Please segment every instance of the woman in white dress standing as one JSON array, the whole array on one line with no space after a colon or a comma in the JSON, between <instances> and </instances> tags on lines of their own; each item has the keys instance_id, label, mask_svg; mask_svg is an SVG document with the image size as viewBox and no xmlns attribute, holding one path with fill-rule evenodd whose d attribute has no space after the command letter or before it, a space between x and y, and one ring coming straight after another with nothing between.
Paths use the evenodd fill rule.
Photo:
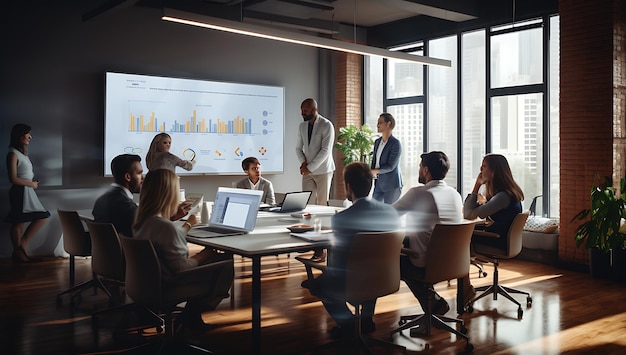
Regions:
<instances>
[{"instance_id":1,"label":"woman in white dress standing","mask_svg":"<svg viewBox=\"0 0 626 355\"><path fill-rule=\"evenodd\" d=\"M50 213L43 208L34 190L38 188L39 180L35 179L32 164L28 156L27 148L32 138L31 133L31 127L25 124L17 124L12 127L10 139L9 151L7 155L7 168L8 176L11 186L9 193L9 198L11 209L4 221L11 224L10 236L13 248L12 259L15 263L31 262L37 260L28 256L28 244L37 231L43 226ZM24 223L29 223L28 227L24 230Z\"/></svg>"}]
</instances>

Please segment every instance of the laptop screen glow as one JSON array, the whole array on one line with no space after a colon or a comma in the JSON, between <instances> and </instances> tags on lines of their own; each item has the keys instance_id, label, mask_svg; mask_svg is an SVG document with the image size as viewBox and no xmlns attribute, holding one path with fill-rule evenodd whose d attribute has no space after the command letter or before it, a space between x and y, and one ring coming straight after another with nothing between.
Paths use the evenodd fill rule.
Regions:
<instances>
[{"instance_id":1,"label":"laptop screen glow","mask_svg":"<svg viewBox=\"0 0 626 355\"><path fill-rule=\"evenodd\" d=\"M257 214L263 194L263 190L254 190L219 187L215 198L213 211L211 217L210 225L217 226L226 227L244 231L252 231L256 223Z\"/></svg>"}]
</instances>

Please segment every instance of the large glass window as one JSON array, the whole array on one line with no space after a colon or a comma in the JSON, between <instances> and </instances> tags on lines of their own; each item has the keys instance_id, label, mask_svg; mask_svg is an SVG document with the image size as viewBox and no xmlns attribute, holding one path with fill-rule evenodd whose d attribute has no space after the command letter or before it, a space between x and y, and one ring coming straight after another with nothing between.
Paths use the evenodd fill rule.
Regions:
<instances>
[{"instance_id":1,"label":"large glass window","mask_svg":"<svg viewBox=\"0 0 626 355\"><path fill-rule=\"evenodd\" d=\"M376 133L376 123L379 116L383 111L384 104L383 101L383 57L367 56L364 65L365 78L364 79L364 99L365 103L364 108L364 113L365 117L364 122L366 124Z\"/></svg>"},{"instance_id":2,"label":"large glass window","mask_svg":"<svg viewBox=\"0 0 626 355\"><path fill-rule=\"evenodd\" d=\"M429 68L428 85L428 151L443 151L450 158L451 166L445 180L450 186L457 187L458 159L457 149L458 145L458 131L457 59L457 36L452 36L429 41L429 55L433 57L451 59L452 63L451 68L435 66Z\"/></svg>"},{"instance_id":3,"label":"large glass window","mask_svg":"<svg viewBox=\"0 0 626 355\"><path fill-rule=\"evenodd\" d=\"M543 94L524 94L498 97L491 99L492 121L491 135L492 139L492 152L504 155L508 161L515 179L525 194L524 209L528 209L533 197L542 194L543 164L543 132L542 128L543 116Z\"/></svg>"},{"instance_id":4,"label":"large glass window","mask_svg":"<svg viewBox=\"0 0 626 355\"><path fill-rule=\"evenodd\" d=\"M491 36L491 88L498 88L502 87L535 84L543 82L543 64L542 27L532 29Z\"/></svg>"},{"instance_id":5,"label":"large glass window","mask_svg":"<svg viewBox=\"0 0 626 355\"><path fill-rule=\"evenodd\" d=\"M560 154L559 123L559 98L560 94L559 87L559 75L560 71L559 60L560 55L559 50L559 17L555 16L550 18L549 68L549 93L550 97L549 104L549 148L550 152L549 173L549 189L545 192L549 194L549 215L552 217L558 217L560 213L560 190L559 186L560 182L560 167L559 158Z\"/></svg>"},{"instance_id":6,"label":"large glass window","mask_svg":"<svg viewBox=\"0 0 626 355\"><path fill-rule=\"evenodd\" d=\"M403 144L401 164L406 189L417 185L419 157L425 150L441 150L450 156L452 167L446 181L464 195L471 191L484 155L491 152L505 155L509 161L515 178L525 193L524 209L528 209L533 197L542 194L544 199L538 201L537 213L559 217L559 18L555 15L548 20L543 18L496 27L478 29L443 38L432 39L411 47L418 54L426 53L430 56L451 59L452 68L428 66L396 60L385 60L381 63L368 58L372 65L365 72L374 77L366 85L366 123L374 128L379 112L386 111L392 113L398 121L393 133ZM377 85L382 71L384 85ZM379 87L384 87L387 93L381 94ZM544 211L542 204L548 205L550 210ZM425 69L428 74L426 82L424 75ZM548 46L543 42L549 37ZM548 37L543 32L549 29Z\"/></svg>"},{"instance_id":7,"label":"large glass window","mask_svg":"<svg viewBox=\"0 0 626 355\"><path fill-rule=\"evenodd\" d=\"M471 192L483 158L486 151L486 37L485 30L463 33L461 40L461 89L462 131L461 138L462 155L461 159L462 181L461 192L464 197Z\"/></svg>"},{"instance_id":8,"label":"large glass window","mask_svg":"<svg viewBox=\"0 0 626 355\"><path fill-rule=\"evenodd\" d=\"M423 65L414 62L410 62L401 60L389 59L387 62L387 98L389 99L423 95ZM411 53L412 54L423 55L423 51L419 50Z\"/></svg>"},{"instance_id":9,"label":"large glass window","mask_svg":"<svg viewBox=\"0 0 626 355\"><path fill-rule=\"evenodd\" d=\"M423 104L409 104L405 105L388 106L387 112L391 113L396 120L396 126L393 131L393 135L401 141L402 145L402 151L400 163L404 187L404 191L409 188L418 185L419 169L420 156L423 152L423 122L424 118L423 111Z\"/></svg>"}]
</instances>

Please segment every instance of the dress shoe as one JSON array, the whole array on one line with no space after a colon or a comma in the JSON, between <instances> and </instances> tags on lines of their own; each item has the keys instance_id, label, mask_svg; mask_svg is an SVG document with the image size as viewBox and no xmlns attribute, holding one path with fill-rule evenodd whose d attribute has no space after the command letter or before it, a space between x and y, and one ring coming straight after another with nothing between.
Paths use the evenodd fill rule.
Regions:
<instances>
[{"instance_id":1,"label":"dress shoe","mask_svg":"<svg viewBox=\"0 0 626 355\"><path fill-rule=\"evenodd\" d=\"M441 298L433 304L432 309L432 313L436 315L444 315L450 310L450 306L444 298Z\"/></svg>"},{"instance_id":2,"label":"dress shoe","mask_svg":"<svg viewBox=\"0 0 626 355\"><path fill-rule=\"evenodd\" d=\"M473 286L471 285L468 287L464 287L463 298L463 306L465 307L469 306L476 296L476 292Z\"/></svg>"},{"instance_id":3,"label":"dress shoe","mask_svg":"<svg viewBox=\"0 0 626 355\"><path fill-rule=\"evenodd\" d=\"M314 255L310 258L311 261L321 263L326 261L326 251L317 252L317 250Z\"/></svg>"},{"instance_id":4,"label":"dress shoe","mask_svg":"<svg viewBox=\"0 0 626 355\"><path fill-rule=\"evenodd\" d=\"M31 261L30 259L22 248L21 247L15 249L12 254L12 259L13 263L27 263Z\"/></svg>"}]
</instances>

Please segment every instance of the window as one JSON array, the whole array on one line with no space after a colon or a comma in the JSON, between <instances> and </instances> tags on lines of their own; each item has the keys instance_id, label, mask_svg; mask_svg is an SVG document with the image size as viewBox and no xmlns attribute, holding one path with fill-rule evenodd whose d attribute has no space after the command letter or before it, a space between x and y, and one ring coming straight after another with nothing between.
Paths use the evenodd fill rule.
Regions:
<instances>
[{"instance_id":1,"label":"window","mask_svg":"<svg viewBox=\"0 0 626 355\"><path fill-rule=\"evenodd\" d=\"M533 197L542 194L543 173L542 169L543 155L542 143L543 139L542 125L536 123L544 121L541 114L537 115L536 112L542 113L543 94L525 94L500 97L493 98L491 102L492 121L491 132L492 152L504 155L508 161L515 179L522 189L525 195L524 208L528 209Z\"/></svg>"},{"instance_id":2,"label":"window","mask_svg":"<svg viewBox=\"0 0 626 355\"><path fill-rule=\"evenodd\" d=\"M452 59L452 64L451 68L435 67L429 68L428 93L428 151L444 151L450 160L451 165L445 180L450 186L457 187L457 177L458 171L457 167L458 159L457 149L458 145L457 132L458 125L457 100L458 102L457 87L457 46L456 35L430 41L429 46L429 56Z\"/></svg>"},{"instance_id":3,"label":"window","mask_svg":"<svg viewBox=\"0 0 626 355\"><path fill-rule=\"evenodd\" d=\"M462 112L461 125L462 130L461 141L461 159L462 189L461 193L464 197L472 190L482 162L482 158L486 151L486 34L485 29L473 32L464 33L461 38L462 47L461 52L461 108Z\"/></svg>"},{"instance_id":4,"label":"window","mask_svg":"<svg viewBox=\"0 0 626 355\"><path fill-rule=\"evenodd\" d=\"M405 188L417 185L419 158L424 150L442 150L449 156L452 165L446 181L465 195L472 189L484 155L491 152L503 154L508 159L515 177L525 193L524 209L528 208L534 196L543 195L536 213L558 218L559 210L559 16L555 16L489 28L481 28L419 43L408 49L417 54L426 53L430 56L452 59L452 68L441 68L394 60L367 59L370 65L367 73L375 78L366 87L377 99L366 99L366 122L374 128L379 112L391 112L398 121L393 133L403 144L401 163ZM375 87L378 79L382 81L385 92L381 94ZM373 111L367 105L377 105ZM549 43L544 44L544 38L549 38Z\"/></svg>"}]
</instances>

